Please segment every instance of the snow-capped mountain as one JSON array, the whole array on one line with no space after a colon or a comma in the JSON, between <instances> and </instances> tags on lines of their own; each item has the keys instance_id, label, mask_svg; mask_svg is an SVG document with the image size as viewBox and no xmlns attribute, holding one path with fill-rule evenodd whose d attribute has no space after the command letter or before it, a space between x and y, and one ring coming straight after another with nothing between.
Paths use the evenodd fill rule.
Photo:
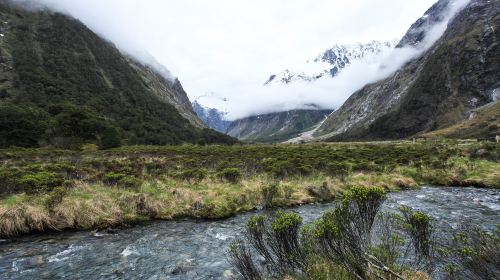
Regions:
<instances>
[{"instance_id":1,"label":"snow-capped mountain","mask_svg":"<svg viewBox=\"0 0 500 280\"><path fill-rule=\"evenodd\" d=\"M192 108L199 118L210 128L215 130L219 132L226 133L227 129L231 123L231 121L226 120L225 117L227 114L227 112L214 108L211 108L204 106L197 101L199 100L195 100L192 104Z\"/></svg>"},{"instance_id":2,"label":"snow-capped mountain","mask_svg":"<svg viewBox=\"0 0 500 280\"><path fill-rule=\"evenodd\" d=\"M361 43L345 45L336 45L322 52L313 59L308 60L300 65L289 68L277 74L271 75L264 85L275 84L287 84L298 81L306 81L310 82L325 77L335 77L347 66L355 61L371 61L395 47L398 42L397 40L392 40L388 41L374 41L367 43Z\"/></svg>"}]
</instances>

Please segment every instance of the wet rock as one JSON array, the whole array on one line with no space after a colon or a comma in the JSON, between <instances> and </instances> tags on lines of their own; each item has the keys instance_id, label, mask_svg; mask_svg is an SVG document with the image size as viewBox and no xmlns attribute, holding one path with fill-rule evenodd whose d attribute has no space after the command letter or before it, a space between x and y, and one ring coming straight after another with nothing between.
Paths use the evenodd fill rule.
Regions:
<instances>
[{"instance_id":1,"label":"wet rock","mask_svg":"<svg viewBox=\"0 0 500 280\"><path fill-rule=\"evenodd\" d=\"M317 198L322 201L330 201L332 200L334 196L333 195L325 183L321 186L316 186L312 185L307 187L306 189L309 195L313 196L313 197Z\"/></svg>"},{"instance_id":2,"label":"wet rock","mask_svg":"<svg viewBox=\"0 0 500 280\"><path fill-rule=\"evenodd\" d=\"M184 260L177 263L175 267L172 271L171 273L174 275L184 274L192 270L194 267L193 261L189 259L185 260Z\"/></svg>"},{"instance_id":3,"label":"wet rock","mask_svg":"<svg viewBox=\"0 0 500 280\"><path fill-rule=\"evenodd\" d=\"M27 265L31 267L36 267L41 265L45 263L45 261L42 256L36 256L29 258L27 262Z\"/></svg>"},{"instance_id":4,"label":"wet rock","mask_svg":"<svg viewBox=\"0 0 500 280\"><path fill-rule=\"evenodd\" d=\"M474 155L477 156L481 156L488 153L489 152L485 149L480 149L476 151L475 151Z\"/></svg>"},{"instance_id":5,"label":"wet rock","mask_svg":"<svg viewBox=\"0 0 500 280\"><path fill-rule=\"evenodd\" d=\"M223 273L223 277L227 279L233 279L235 278L235 274L230 270L225 270Z\"/></svg>"},{"instance_id":6,"label":"wet rock","mask_svg":"<svg viewBox=\"0 0 500 280\"><path fill-rule=\"evenodd\" d=\"M106 228L106 233L110 234L114 234L118 233L118 229L114 228L108 228L107 230Z\"/></svg>"}]
</instances>

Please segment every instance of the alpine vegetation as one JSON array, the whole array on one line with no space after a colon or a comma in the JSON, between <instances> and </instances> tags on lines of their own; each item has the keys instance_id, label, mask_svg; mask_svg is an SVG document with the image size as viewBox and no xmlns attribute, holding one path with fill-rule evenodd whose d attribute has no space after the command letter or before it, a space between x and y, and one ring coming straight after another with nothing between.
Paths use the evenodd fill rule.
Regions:
<instances>
[{"instance_id":1,"label":"alpine vegetation","mask_svg":"<svg viewBox=\"0 0 500 280\"><path fill-rule=\"evenodd\" d=\"M463 277L467 279L497 279L500 275L497 252L500 248L499 230L493 233L483 231L476 228L464 226L461 230L455 231L452 243L437 240L438 233L435 219L425 213L404 206L395 212L383 212L379 210L387 195L381 188L371 187L353 187L342 196L334 210L325 212L322 217L313 223L302 225L302 218L294 212L278 211L269 216L259 215L248 219L244 237L233 242L228 251L228 257L230 262L244 279L415 279L428 279L445 276L455 279Z\"/></svg>"}]
</instances>

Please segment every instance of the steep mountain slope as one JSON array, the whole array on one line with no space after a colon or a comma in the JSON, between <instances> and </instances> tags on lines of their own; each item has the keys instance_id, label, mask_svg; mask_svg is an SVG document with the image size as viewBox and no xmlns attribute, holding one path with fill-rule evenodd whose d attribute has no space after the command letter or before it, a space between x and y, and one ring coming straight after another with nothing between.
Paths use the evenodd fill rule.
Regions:
<instances>
[{"instance_id":1,"label":"steep mountain slope","mask_svg":"<svg viewBox=\"0 0 500 280\"><path fill-rule=\"evenodd\" d=\"M306 81L310 82L325 77L335 77L348 65L356 61L368 61L376 59L380 55L390 50L396 46L397 41L386 41L382 42L376 41L371 42L362 44L362 43L347 45L334 45L333 47L322 52L316 57L301 65L283 71L277 74L273 74L265 83L265 85L272 84L287 84L299 81Z\"/></svg>"},{"instance_id":2,"label":"steep mountain slope","mask_svg":"<svg viewBox=\"0 0 500 280\"><path fill-rule=\"evenodd\" d=\"M243 141L252 142L281 142L299 136L302 132L310 130L316 125L325 119L327 115L331 113L331 110L294 110L290 111L253 116L233 121L227 129L227 134Z\"/></svg>"},{"instance_id":3,"label":"steep mountain slope","mask_svg":"<svg viewBox=\"0 0 500 280\"><path fill-rule=\"evenodd\" d=\"M426 138L456 138L461 139L480 138L492 140L496 137L495 136L500 134L500 101L489 103L473 111L468 119L457 124L443 129L432 131L421 136Z\"/></svg>"},{"instance_id":4,"label":"steep mountain slope","mask_svg":"<svg viewBox=\"0 0 500 280\"><path fill-rule=\"evenodd\" d=\"M226 142L233 143L233 139L205 128L200 120L196 117L178 80L171 81L149 66L145 66L123 55L113 45L99 37L80 22L67 16L45 10L27 10L10 5L8 1L1 0L0 8L0 147L51 145L70 147L77 147L83 143L96 143L103 147L123 144L157 144Z\"/></svg>"},{"instance_id":5,"label":"steep mountain slope","mask_svg":"<svg viewBox=\"0 0 500 280\"><path fill-rule=\"evenodd\" d=\"M178 79L173 77L167 77L163 74L159 73L157 69L165 68L162 65L156 63L155 67L147 65L129 57L128 60L131 66L136 70L151 92L157 95L161 100L174 106L180 114L190 122L194 126L200 128L207 128L203 121L199 119L195 112L187 95ZM169 71L165 69L161 72Z\"/></svg>"},{"instance_id":6,"label":"steep mountain slope","mask_svg":"<svg viewBox=\"0 0 500 280\"><path fill-rule=\"evenodd\" d=\"M211 108L205 107L195 100L192 104L192 108L197 115L203 122L205 124L210 128L222 133L226 133L227 129L231 123L231 121L226 120L224 116L228 113L222 111L215 108Z\"/></svg>"},{"instance_id":7,"label":"steep mountain slope","mask_svg":"<svg viewBox=\"0 0 500 280\"><path fill-rule=\"evenodd\" d=\"M450 21L446 30L439 40L428 50L405 65L392 76L376 83L368 85L351 96L342 107L331 115L316 132L315 136L335 140L367 140L404 138L451 126L469 118L474 110L499 98L500 84L500 48L498 41L500 34L500 0L473 0ZM424 40L427 27L443 19L443 15L450 7L451 0L441 0L428 10L425 15L414 24L400 43L398 47L413 46L418 47Z\"/></svg>"}]
</instances>

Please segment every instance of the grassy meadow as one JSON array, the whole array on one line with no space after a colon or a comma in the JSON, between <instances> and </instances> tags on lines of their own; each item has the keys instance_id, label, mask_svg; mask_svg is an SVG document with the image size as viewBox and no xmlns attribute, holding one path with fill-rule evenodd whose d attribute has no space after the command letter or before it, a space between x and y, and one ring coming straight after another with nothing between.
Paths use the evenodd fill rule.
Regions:
<instances>
[{"instance_id":1,"label":"grassy meadow","mask_svg":"<svg viewBox=\"0 0 500 280\"><path fill-rule=\"evenodd\" d=\"M354 186L379 187L389 192L415 188L424 184L500 188L500 149L497 143L443 141L428 142L336 143L332 144L199 146L193 145L171 146L131 146L107 150L98 150L93 146L87 146L82 151L49 149L0 149L0 236L6 238L28 233L52 230L81 229L86 230L133 224L153 219L199 218L217 219L262 207L281 207L310 203L331 201Z\"/></svg>"}]
</instances>

